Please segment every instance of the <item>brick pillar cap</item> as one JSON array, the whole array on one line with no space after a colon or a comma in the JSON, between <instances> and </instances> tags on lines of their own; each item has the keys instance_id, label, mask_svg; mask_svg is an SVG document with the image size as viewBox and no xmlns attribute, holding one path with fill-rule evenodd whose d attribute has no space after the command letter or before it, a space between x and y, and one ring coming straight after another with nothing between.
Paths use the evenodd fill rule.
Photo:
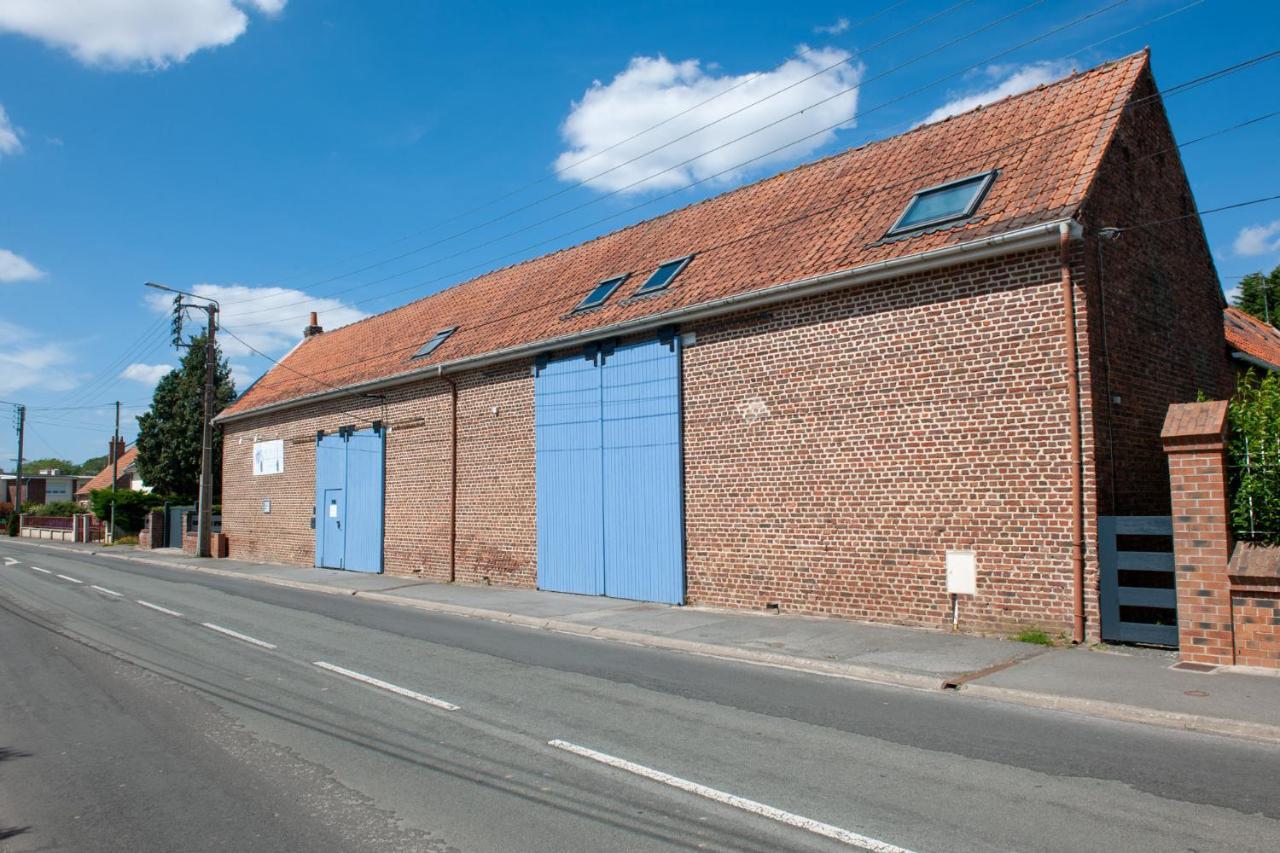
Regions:
<instances>
[{"instance_id":1,"label":"brick pillar cap","mask_svg":"<svg viewBox=\"0 0 1280 853\"><path fill-rule=\"evenodd\" d=\"M1224 443L1227 424L1228 402L1223 400L1205 402L1174 404L1169 407L1161 434L1166 451L1220 448Z\"/></svg>"}]
</instances>

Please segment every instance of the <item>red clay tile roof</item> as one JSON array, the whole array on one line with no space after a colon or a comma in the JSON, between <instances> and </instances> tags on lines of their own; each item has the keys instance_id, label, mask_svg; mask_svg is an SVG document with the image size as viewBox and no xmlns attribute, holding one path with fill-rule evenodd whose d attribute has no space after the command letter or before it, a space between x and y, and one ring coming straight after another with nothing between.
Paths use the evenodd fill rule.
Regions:
<instances>
[{"instance_id":1,"label":"red clay tile roof","mask_svg":"<svg viewBox=\"0 0 1280 853\"><path fill-rule=\"evenodd\" d=\"M1121 110L1149 61L1144 51L1016 96L877 143L865 145L569 248L484 275L399 308L304 340L296 349L222 413L222 417L300 397L416 371L434 365L581 332L808 277L892 259L1074 215L1086 194ZM893 241L882 239L918 189L994 169L1000 172L974 218L962 225ZM629 298L661 262L697 253L669 289L642 299ZM577 314L569 313L600 280L626 272L634 274L601 309ZM452 326L459 329L426 359L411 359L419 347L439 330Z\"/></svg>"},{"instance_id":2,"label":"red clay tile roof","mask_svg":"<svg viewBox=\"0 0 1280 853\"><path fill-rule=\"evenodd\" d=\"M1235 307L1229 307L1224 310L1224 329L1227 342L1232 349L1254 357L1280 370L1280 330L1273 326L1246 313Z\"/></svg>"},{"instance_id":3,"label":"red clay tile roof","mask_svg":"<svg viewBox=\"0 0 1280 853\"><path fill-rule=\"evenodd\" d=\"M87 496L92 490L111 488L113 466L109 464L75 492L75 497ZM118 470L119 474L123 475L128 467L136 462L137 450L136 445L126 449L119 459Z\"/></svg>"}]
</instances>

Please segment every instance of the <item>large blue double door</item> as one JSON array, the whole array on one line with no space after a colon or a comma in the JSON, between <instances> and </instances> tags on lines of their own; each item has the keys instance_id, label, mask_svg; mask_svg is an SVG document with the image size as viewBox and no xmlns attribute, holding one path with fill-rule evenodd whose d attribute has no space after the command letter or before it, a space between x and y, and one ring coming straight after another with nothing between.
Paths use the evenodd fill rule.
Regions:
<instances>
[{"instance_id":1,"label":"large blue double door","mask_svg":"<svg viewBox=\"0 0 1280 853\"><path fill-rule=\"evenodd\" d=\"M358 431L347 429L318 437L316 449L315 563L317 567L376 573L382 571L384 494L384 434L380 428Z\"/></svg>"},{"instance_id":2,"label":"large blue double door","mask_svg":"<svg viewBox=\"0 0 1280 853\"><path fill-rule=\"evenodd\" d=\"M536 368L535 403L538 586L543 589L676 604L684 602L684 563L679 336L667 335L661 339L617 346L594 346L574 356L547 361Z\"/></svg>"}]
</instances>

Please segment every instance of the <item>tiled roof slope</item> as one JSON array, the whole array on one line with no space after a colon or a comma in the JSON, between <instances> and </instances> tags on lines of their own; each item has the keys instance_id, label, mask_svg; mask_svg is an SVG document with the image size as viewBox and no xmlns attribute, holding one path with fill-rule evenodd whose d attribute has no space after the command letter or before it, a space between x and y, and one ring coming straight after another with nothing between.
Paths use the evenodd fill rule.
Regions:
<instances>
[{"instance_id":1,"label":"tiled roof slope","mask_svg":"<svg viewBox=\"0 0 1280 853\"><path fill-rule=\"evenodd\" d=\"M1149 59L1144 51L1002 101L830 157L572 247L484 275L399 308L307 339L223 413L223 417L290 399L419 370L425 365L444 363L605 326L807 277L908 255L1073 215L1085 196L1121 110ZM881 241L916 190L992 169L1001 171L970 223L895 241ZM641 299L628 299L659 263L696 252L696 257L666 291ZM597 282L628 271L634 274L601 310L569 314ZM450 325L460 328L427 359L411 359L422 343Z\"/></svg>"},{"instance_id":2,"label":"tiled roof slope","mask_svg":"<svg viewBox=\"0 0 1280 853\"><path fill-rule=\"evenodd\" d=\"M1229 307L1224 310L1224 329L1227 342L1232 349L1254 357L1280 369L1280 330L1273 326L1246 313L1235 307Z\"/></svg>"},{"instance_id":3,"label":"tiled roof slope","mask_svg":"<svg viewBox=\"0 0 1280 853\"><path fill-rule=\"evenodd\" d=\"M92 478L75 491L75 496L87 495L92 491L98 489L106 489L111 487L113 466L109 464ZM119 474L123 475L129 467L136 461L137 448L136 445L130 447L119 457L118 470Z\"/></svg>"}]
</instances>

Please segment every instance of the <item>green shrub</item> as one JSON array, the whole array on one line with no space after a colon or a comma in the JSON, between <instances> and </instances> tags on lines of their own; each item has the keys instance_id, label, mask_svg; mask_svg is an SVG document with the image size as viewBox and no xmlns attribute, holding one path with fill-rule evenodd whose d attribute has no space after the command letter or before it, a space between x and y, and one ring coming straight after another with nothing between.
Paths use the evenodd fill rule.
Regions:
<instances>
[{"instance_id":1,"label":"green shrub","mask_svg":"<svg viewBox=\"0 0 1280 853\"><path fill-rule=\"evenodd\" d=\"M24 503L24 512L29 515L48 517L68 517L82 512L82 508L76 503L69 501L57 501L51 503L30 505Z\"/></svg>"},{"instance_id":2,"label":"green shrub","mask_svg":"<svg viewBox=\"0 0 1280 853\"><path fill-rule=\"evenodd\" d=\"M91 491L90 499L94 515L105 522L111 519L111 507L114 493L115 509L116 534L135 534L144 527L147 514L150 510L163 504L163 498L158 495L124 489L113 492L110 488Z\"/></svg>"},{"instance_id":3,"label":"green shrub","mask_svg":"<svg viewBox=\"0 0 1280 853\"><path fill-rule=\"evenodd\" d=\"M17 537L19 533L19 515L15 513L9 516L7 521L6 528L7 535L11 537Z\"/></svg>"},{"instance_id":4,"label":"green shrub","mask_svg":"<svg viewBox=\"0 0 1280 853\"><path fill-rule=\"evenodd\" d=\"M1233 529L1239 536L1263 542L1280 543L1280 375L1269 372L1263 377L1251 369L1239 378L1235 395L1229 406L1230 433L1227 448L1230 469L1231 519Z\"/></svg>"}]
</instances>

